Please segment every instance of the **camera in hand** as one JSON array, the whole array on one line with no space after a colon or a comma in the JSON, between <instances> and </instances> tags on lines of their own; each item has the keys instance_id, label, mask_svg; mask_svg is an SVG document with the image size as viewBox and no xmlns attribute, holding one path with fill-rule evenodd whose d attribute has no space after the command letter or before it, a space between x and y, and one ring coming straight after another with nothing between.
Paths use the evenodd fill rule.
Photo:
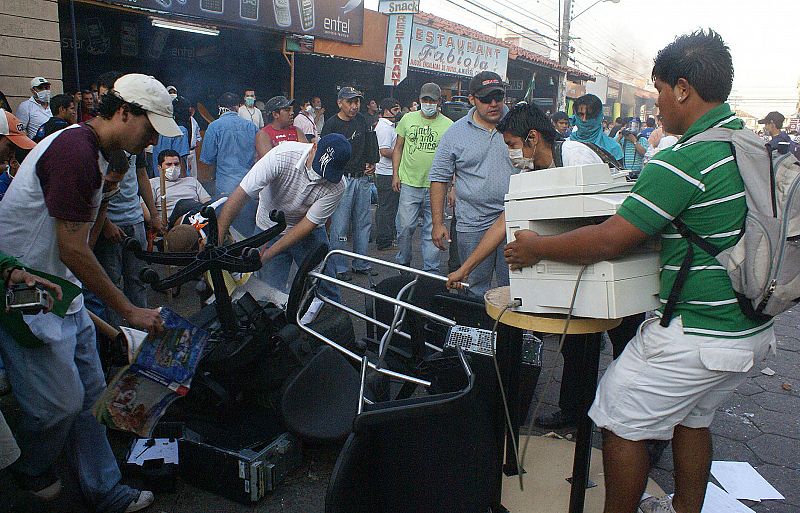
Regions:
<instances>
[{"instance_id":1,"label":"camera in hand","mask_svg":"<svg viewBox=\"0 0 800 513\"><path fill-rule=\"evenodd\" d=\"M13 311L17 311L25 315L34 315L46 310L49 304L49 293L44 289L37 285L31 286L24 284L18 284L9 287L6 292L6 309Z\"/></svg>"}]
</instances>

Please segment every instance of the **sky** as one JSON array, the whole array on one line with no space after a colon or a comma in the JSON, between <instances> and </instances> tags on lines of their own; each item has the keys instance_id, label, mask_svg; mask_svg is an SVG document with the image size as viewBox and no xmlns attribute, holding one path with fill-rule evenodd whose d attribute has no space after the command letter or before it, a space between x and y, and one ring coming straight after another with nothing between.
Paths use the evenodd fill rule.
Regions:
<instances>
[{"instance_id":1,"label":"sky","mask_svg":"<svg viewBox=\"0 0 800 513\"><path fill-rule=\"evenodd\" d=\"M800 17L800 0L617 0L606 0L592 6L596 0L573 0L573 15L578 15L573 21L571 33L574 49L572 66L589 71L610 75L628 83L638 79L640 86L653 87L648 83L653 59L658 50L673 40L676 35L710 27L720 33L731 49L735 73L733 89L729 102L735 107L759 117L775 109L788 117L796 112L800 74L800 59L794 58ZM557 58L558 0L421 0L421 10L473 27L491 35L497 35L503 30L495 21L513 30L521 30L519 25L541 33L553 48L552 58ZM377 0L366 0L366 8L377 9ZM489 9L513 23L487 12L484 8Z\"/></svg>"}]
</instances>

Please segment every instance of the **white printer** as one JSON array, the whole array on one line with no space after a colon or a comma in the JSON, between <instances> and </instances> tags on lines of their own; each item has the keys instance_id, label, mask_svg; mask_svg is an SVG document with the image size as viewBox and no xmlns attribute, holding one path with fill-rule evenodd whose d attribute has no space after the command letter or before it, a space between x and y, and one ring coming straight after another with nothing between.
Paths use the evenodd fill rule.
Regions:
<instances>
[{"instance_id":1,"label":"white printer","mask_svg":"<svg viewBox=\"0 0 800 513\"><path fill-rule=\"evenodd\" d=\"M600 223L606 218L615 214L632 189L633 183L626 180L627 172L612 172L606 164L592 164L519 173L511 177L509 191L505 198L505 210L507 241L513 241L516 230L529 229L541 235L555 235L587 225ZM654 244L648 243L622 257L589 265L582 275L573 310L573 316L593 318L618 318L659 308L659 256ZM510 272L510 297L523 303L514 310L525 312L567 314L579 272L582 266L542 260L537 265Z\"/></svg>"}]
</instances>

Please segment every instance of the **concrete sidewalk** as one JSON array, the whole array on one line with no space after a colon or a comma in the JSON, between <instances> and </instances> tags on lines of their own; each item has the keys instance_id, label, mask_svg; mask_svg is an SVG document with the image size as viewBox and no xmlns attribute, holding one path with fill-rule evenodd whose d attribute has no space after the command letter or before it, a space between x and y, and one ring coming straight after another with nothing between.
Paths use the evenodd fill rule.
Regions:
<instances>
[{"instance_id":1,"label":"concrete sidewalk","mask_svg":"<svg viewBox=\"0 0 800 513\"><path fill-rule=\"evenodd\" d=\"M770 355L767 361L757 363L750 373L747 380L718 412L712 428L715 460L749 461L762 475L786 497L786 501L768 501L749 505L757 512L787 513L800 511L800 306L778 318L775 324L779 342L778 355ZM239 504L179 481L177 493L158 494L155 504L145 511L156 513L226 513L245 512L322 513L327 483L338 453L338 446L306 448L304 464L271 496L257 504L248 506ZM35 504L17 490L6 471L0 473L0 512L40 512L77 513L85 511L76 492L76 484L67 482L61 499L48 505ZM543 369L535 395L539 399L552 372L556 373L543 399L542 412L556 407L561 373L560 356L556 353L557 339L548 337L545 341ZM650 475L665 491L673 491L671 452L668 448ZM197 301L191 286L184 286L182 294L174 299L172 305L177 311L189 315L196 309ZM0 398L0 407L12 424L19 413L11 395ZM363 312L364 298L344 290L343 297L346 304ZM371 243L370 255L393 262L395 253L391 251L378 252ZM611 360L609 343L601 358L601 369L605 369ZM165 304L165 296L150 292L151 305ZM379 269L380 275L371 279L376 282L396 273L387 269ZM369 277L354 274L354 283L368 287ZM357 338L365 333L364 321L354 320ZM421 265L419 242L415 241L414 264ZM776 374L768 377L760 372L766 367L772 368ZM442 253L442 269L446 269L447 253ZM594 446L600 447L599 433L595 434ZM547 457L547 455L528 454L528 458ZM112 440L119 441L119 434L112 434Z\"/></svg>"}]
</instances>

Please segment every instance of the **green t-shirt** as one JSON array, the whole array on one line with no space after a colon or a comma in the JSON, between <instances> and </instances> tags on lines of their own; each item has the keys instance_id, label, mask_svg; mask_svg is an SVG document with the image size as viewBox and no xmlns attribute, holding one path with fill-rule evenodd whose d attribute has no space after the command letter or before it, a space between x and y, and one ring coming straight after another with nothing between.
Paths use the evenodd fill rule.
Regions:
<instances>
[{"instance_id":1,"label":"green t-shirt","mask_svg":"<svg viewBox=\"0 0 800 513\"><path fill-rule=\"evenodd\" d=\"M443 134L454 123L440 112L434 119L425 119L420 111L408 113L402 117L396 128L397 135L404 138L404 146L398 172L401 183L415 187L429 188L430 184L429 177L429 171L432 164L433 158Z\"/></svg>"},{"instance_id":2,"label":"green t-shirt","mask_svg":"<svg viewBox=\"0 0 800 513\"><path fill-rule=\"evenodd\" d=\"M670 222L677 217L690 229L720 249L729 248L737 242L743 228L747 209L743 182L729 144L721 142L690 142L690 138L712 127L719 126L741 130L744 126L727 104L721 104L708 112L695 122L673 147L658 152L644 167L634 188L619 210L620 215L647 234L661 236L661 251L660 296L662 305L666 304L671 289L687 250L687 242ZM738 303L727 272L714 257L695 247L690 269L674 312L674 317L681 316L685 333L730 338L750 336L768 327L772 322L755 321L744 315Z\"/></svg>"}]
</instances>

